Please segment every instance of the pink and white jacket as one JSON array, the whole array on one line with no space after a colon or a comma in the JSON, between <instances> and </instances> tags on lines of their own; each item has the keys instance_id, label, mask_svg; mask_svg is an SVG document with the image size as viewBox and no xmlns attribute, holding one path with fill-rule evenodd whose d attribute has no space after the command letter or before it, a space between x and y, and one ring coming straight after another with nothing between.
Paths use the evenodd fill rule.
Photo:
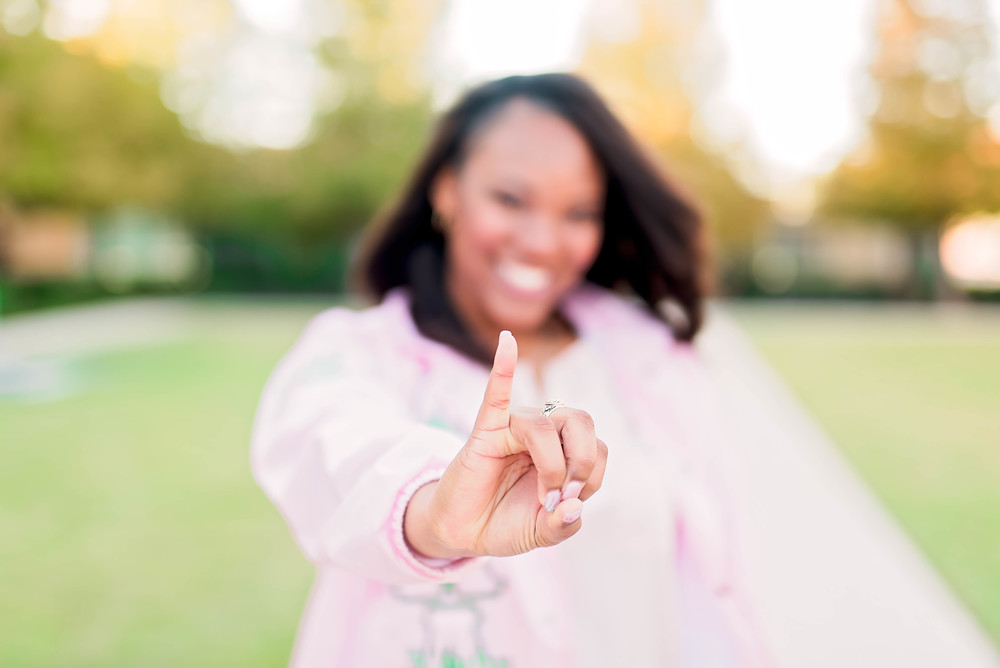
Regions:
<instances>
[{"instance_id":1,"label":"pink and white jacket","mask_svg":"<svg viewBox=\"0 0 1000 668\"><path fill-rule=\"evenodd\" d=\"M603 488L585 503L581 531L563 544L514 557L435 562L411 553L402 537L402 519L408 499L420 485L437 478L466 441L481 401L490 370L417 332L405 289L393 290L380 305L359 312L335 307L316 316L270 377L261 399L253 431L252 464L256 479L284 515L300 547L319 570L290 662L296 666L378 667L501 666L769 666L745 600L736 557L737 538L728 488L719 472L717 445L726 436L702 366L691 346L674 341L667 327L637 304L597 286L585 285L569 295L560 308L576 329L580 340L544 366L541 388L527 362L519 362L512 394L513 405L538 405L550 397L590 412L610 454Z\"/></svg>"}]
</instances>

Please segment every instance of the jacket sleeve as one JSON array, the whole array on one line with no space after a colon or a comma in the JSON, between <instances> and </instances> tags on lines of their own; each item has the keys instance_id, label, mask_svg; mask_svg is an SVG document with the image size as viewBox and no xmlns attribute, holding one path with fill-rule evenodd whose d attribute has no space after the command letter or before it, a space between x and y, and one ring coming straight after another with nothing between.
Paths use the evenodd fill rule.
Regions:
<instances>
[{"instance_id":1,"label":"jacket sleeve","mask_svg":"<svg viewBox=\"0 0 1000 668\"><path fill-rule=\"evenodd\" d=\"M282 513L305 556L317 565L332 565L389 584L457 580L476 559L430 560L413 553L403 539L402 524L407 501L420 486L438 478L464 443L453 433L415 421L400 391L380 369L400 368L380 344L377 318L343 309L331 309L317 316L272 373L260 399L252 435L251 461L255 479Z\"/></svg>"}]
</instances>

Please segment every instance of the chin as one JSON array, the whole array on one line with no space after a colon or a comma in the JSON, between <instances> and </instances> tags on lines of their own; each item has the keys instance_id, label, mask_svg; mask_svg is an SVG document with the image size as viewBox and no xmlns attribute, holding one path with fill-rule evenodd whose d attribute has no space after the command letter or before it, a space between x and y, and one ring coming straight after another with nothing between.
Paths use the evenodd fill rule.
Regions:
<instances>
[{"instance_id":1,"label":"chin","mask_svg":"<svg viewBox=\"0 0 1000 668\"><path fill-rule=\"evenodd\" d=\"M555 304L543 303L527 303L508 300L504 300L503 304L490 309L491 319L502 329L508 329L514 332L531 332L541 328L547 322L555 308Z\"/></svg>"}]
</instances>

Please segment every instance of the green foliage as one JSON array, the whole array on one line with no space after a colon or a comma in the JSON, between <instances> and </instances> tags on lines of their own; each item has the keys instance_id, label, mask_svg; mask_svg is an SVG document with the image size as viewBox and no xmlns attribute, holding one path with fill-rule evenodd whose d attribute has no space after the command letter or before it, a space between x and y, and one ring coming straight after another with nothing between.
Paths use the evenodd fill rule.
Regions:
<instances>
[{"instance_id":1,"label":"green foliage","mask_svg":"<svg viewBox=\"0 0 1000 668\"><path fill-rule=\"evenodd\" d=\"M374 99L350 98L335 111L318 120L316 135L310 143L294 151L257 150L239 154L223 154L197 167L201 175L181 199L181 213L196 228L212 232L227 231L262 239L283 239L305 244L330 241L341 243L357 232L398 186L411 165L427 131L430 115L429 106L423 101L406 105L393 105Z\"/></svg>"},{"instance_id":2,"label":"green foliage","mask_svg":"<svg viewBox=\"0 0 1000 668\"><path fill-rule=\"evenodd\" d=\"M955 214L1000 209L1000 169L977 162L968 148L980 123L969 121L962 124L955 123L939 128L874 124L872 130L876 154L864 162L840 165L827 184L824 210L828 213L892 221L913 229L935 229Z\"/></svg>"},{"instance_id":3,"label":"green foliage","mask_svg":"<svg viewBox=\"0 0 1000 668\"><path fill-rule=\"evenodd\" d=\"M770 214L770 203L755 195L742 183L738 180L722 155L702 148L687 137L668 146L664 151L680 185L695 198L695 202L702 211L712 235L718 242L722 252L736 254L752 244Z\"/></svg>"},{"instance_id":4,"label":"green foliage","mask_svg":"<svg viewBox=\"0 0 1000 668\"><path fill-rule=\"evenodd\" d=\"M291 151L253 150L236 153L190 138L175 115L161 104L156 72L107 68L91 57L70 54L59 44L36 35L17 37L0 32L0 190L18 208L51 207L97 212L123 205L140 206L176 213L193 229L211 232L224 231L264 240L287 240L306 245L318 242L342 242L356 232L398 185L425 136L431 114L426 98L392 104L359 87L348 95L337 109L319 120L311 143Z\"/></svg>"},{"instance_id":5,"label":"green foliage","mask_svg":"<svg viewBox=\"0 0 1000 668\"><path fill-rule=\"evenodd\" d=\"M36 35L17 37L0 31L0 190L19 207L45 206L90 210L103 209L122 202L165 208L178 200L191 173L190 169L208 149L187 138L177 118L161 104L153 73L137 70L108 70L92 58L70 55L58 44Z\"/></svg>"},{"instance_id":6,"label":"green foliage","mask_svg":"<svg viewBox=\"0 0 1000 668\"><path fill-rule=\"evenodd\" d=\"M968 20L943 14L921 14L905 0L884 0L878 53L870 69L878 95L878 104L869 121L867 141L842 163L824 184L821 211L830 216L888 221L915 231L936 229L956 214L1000 209L1000 145L987 129L980 100L974 106L967 95L979 85L974 78L988 63L989 44L983 33L985 20L980 2L978 14Z\"/></svg>"},{"instance_id":7,"label":"green foliage","mask_svg":"<svg viewBox=\"0 0 1000 668\"><path fill-rule=\"evenodd\" d=\"M592 35L578 70L606 97L615 112L642 143L666 159L668 173L700 209L712 234L724 253L733 254L750 245L766 222L770 211L769 203L753 194L735 175L724 148L713 149L695 141L691 131L702 93L690 82L714 78L712 61L719 56L697 44L708 20L706 3L700 2L673 4L641 0L626 11L635 12L638 32L627 40L607 40Z\"/></svg>"},{"instance_id":8,"label":"green foliage","mask_svg":"<svg viewBox=\"0 0 1000 668\"><path fill-rule=\"evenodd\" d=\"M426 137L431 115L428 99L420 93L389 101L375 87L379 67L352 57L341 40L331 39L321 47L321 57L344 83L345 93L336 108L317 119L310 141L298 149L283 151L261 149L236 152L195 139L160 99L157 72L106 67L92 56L70 54L63 45L36 35L18 37L0 32L0 205L6 201L14 211L36 208L67 209L83 213L91 225L100 225L107 212L125 207L166 213L194 232L213 254L211 290L298 291L339 291L344 287L348 243L399 186ZM4 313L91 298L104 292L84 280L74 284L49 283L13 284L5 289Z\"/></svg>"}]
</instances>

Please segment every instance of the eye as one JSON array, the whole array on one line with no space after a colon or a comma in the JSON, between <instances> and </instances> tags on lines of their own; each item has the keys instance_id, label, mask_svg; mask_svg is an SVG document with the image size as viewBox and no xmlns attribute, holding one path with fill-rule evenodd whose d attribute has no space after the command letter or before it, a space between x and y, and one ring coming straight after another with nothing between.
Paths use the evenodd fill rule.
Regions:
<instances>
[{"instance_id":1,"label":"eye","mask_svg":"<svg viewBox=\"0 0 1000 668\"><path fill-rule=\"evenodd\" d=\"M503 191L494 191L494 198L502 205L508 208L515 209L520 209L523 205L523 201L515 195L511 193Z\"/></svg>"},{"instance_id":2,"label":"eye","mask_svg":"<svg viewBox=\"0 0 1000 668\"><path fill-rule=\"evenodd\" d=\"M568 216L568 220L575 222L600 222L600 215L597 211L590 209L575 209L570 212Z\"/></svg>"}]
</instances>

